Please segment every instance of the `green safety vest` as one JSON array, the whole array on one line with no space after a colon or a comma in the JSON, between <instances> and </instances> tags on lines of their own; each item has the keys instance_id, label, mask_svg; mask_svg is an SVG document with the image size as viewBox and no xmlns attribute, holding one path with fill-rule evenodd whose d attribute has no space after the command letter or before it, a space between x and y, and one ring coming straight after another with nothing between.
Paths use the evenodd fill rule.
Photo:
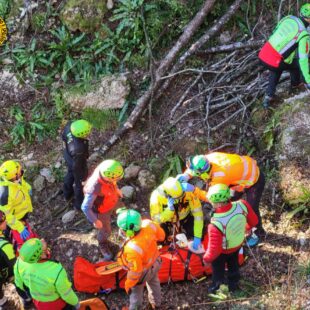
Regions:
<instances>
[{"instance_id":1,"label":"green safety vest","mask_svg":"<svg viewBox=\"0 0 310 310\"><path fill-rule=\"evenodd\" d=\"M309 37L309 33L308 33L307 29L303 23L298 17L294 16L287 16L282 19L278 24L268 41L277 52L284 57L286 63L292 63L296 53L296 48L302 38ZM306 44L307 41L303 41L303 44ZM305 56L308 58L308 55Z\"/></svg>"},{"instance_id":2,"label":"green safety vest","mask_svg":"<svg viewBox=\"0 0 310 310\"><path fill-rule=\"evenodd\" d=\"M54 301L60 298L64 300L67 304L75 305L78 303L78 299L71 286L71 282L68 280L66 272L60 263L50 260L32 264L26 263L19 258L14 266L15 282L16 286L23 290L25 285L28 288L33 299L43 302L49 302Z\"/></svg>"},{"instance_id":3,"label":"green safety vest","mask_svg":"<svg viewBox=\"0 0 310 310\"><path fill-rule=\"evenodd\" d=\"M232 208L228 211L224 213L214 213L211 219L211 223L219 229L223 234L223 242L222 247L225 251L242 245L245 237L245 230L247 221L246 217L248 213L247 207L240 201L232 202Z\"/></svg>"}]
</instances>

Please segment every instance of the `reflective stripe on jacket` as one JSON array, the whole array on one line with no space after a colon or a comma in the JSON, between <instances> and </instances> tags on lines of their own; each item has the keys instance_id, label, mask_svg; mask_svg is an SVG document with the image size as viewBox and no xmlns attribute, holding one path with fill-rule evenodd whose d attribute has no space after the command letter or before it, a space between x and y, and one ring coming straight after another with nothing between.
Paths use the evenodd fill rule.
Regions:
<instances>
[{"instance_id":1,"label":"reflective stripe on jacket","mask_svg":"<svg viewBox=\"0 0 310 310\"><path fill-rule=\"evenodd\" d=\"M219 229L223 234L223 240L222 249L227 250L241 246L244 240L247 220L246 219L248 211L246 206L240 201L232 202L232 208L228 211L224 213L214 213L211 219L211 223Z\"/></svg>"},{"instance_id":2,"label":"reflective stripe on jacket","mask_svg":"<svg viewBox=\"0 0 310 310\"><path fill-rule=\"evenodd\" d=\"M33 264L25 263L19 258L14 266L15 284L22 290L24 290L24 285L28 288L33 299L43 302L47 302L54 301L60 298L70 305L75 305L78 303L78 299L71 286L71 282L69 281L65 270L60 263L52 261L44 261Z\"/></svg>"},{"instance_id":3,"label":"reflective stripe on jacket","mask_svg":"<svg viewBox=\"0 0 310 310\"><path fill-rule=\"evenodd\" d=\"M255 160L250 157L246 156L242 156L235 154L231 154L218 152L214 152L206 155L206 157L209 161L211 165L210 177L209 182L209 186L221 183L230 186L234 190L238 191L242 191L246 188L253 186L257 182L259 175L259 169Z\"/></svg>"},{"instance_id":4,"label":"reflective stripe on jacket","mask_svg":"<svg viewBox=\"0 0 310 310\"><path fill-rule=\"evenodd\" d=\"M198 197L190 192L185 192L184 196L181 199L175 200L175 210L177 211L172 211L167 207L168 199L163 190L161 185L156 190L152 192L150 200L150 210L151 218L158 223L171 222L176 222L177 220L176 212L178 212L178 216L179 220L183 220L191 213L194 218L194 236L200 238L202 237L203 223L203 213L201 203Z\"/></svg>"},{"instance_id":5,"label":"reflective stripe on jacket","mask_svg":"<svg viewBox=\"0 0 310 310\"><path fill-rule=\"evenodd\" d=\"M125 284L127 290L137 284L144 271L148 270L153 264L158 257L159 253L157 246L157 241L163 241L165 237L165 233L163 229L159 225L159 224L150 220L143 220L142 223L141 230L132 238L126 243L122 251L118 255L118 262L122 265L128 268L127 278Z\"/></svg>"},{"instance_id":6,"label":"reflective stripe on jacket","mask_svg":"<svg viewBox=\"0 0 310 310\"><path fill-rule=\"evenodd\" d=\"M10 228L19 232L19 233L23 231L24 227L23 223L20 221L28 212L32 212L33 209L29 192L31 190L31 186L21 177L21 183L17 183L4 180L0 180L0 210L4 212L6 216L7 223Z\"/></svg>"}]
</instances>

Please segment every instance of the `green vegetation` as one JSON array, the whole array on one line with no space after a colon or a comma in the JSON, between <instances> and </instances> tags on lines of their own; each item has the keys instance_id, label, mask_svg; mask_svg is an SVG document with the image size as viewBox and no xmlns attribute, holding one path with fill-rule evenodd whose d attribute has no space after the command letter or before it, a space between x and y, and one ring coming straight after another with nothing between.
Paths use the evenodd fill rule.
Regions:
<instances>
[{"instance_id":1,"label":"green vegetation","mask_svg":"<svg viewBox=\"0 0 310 310\"><path fill-rule=\"evenodd\" d=\"M305 215L308 215L310 208L310 189L303 187L301 189L303 193L301 196L294 200L290 201L291 205L295 207L292 211L288 213L287 217L290 219L292 218L299 213L301 213Z\"/></svg>"},{"instance_id":2,"label":"green vegetation","mask_svg":"<svg viewBox=\"0 0 310 310\"><path fill-rule=\"evenodd\" d=\"M167 162L164 168L164 172L162 178L162 182L170 176L174 176L182 173L183 162L179 155L173 154L172 154L167 157Z\"/></svg>"},{"instance_id":3,"label":"green vegetation","mask_svg":"<svg viewBox=\"0 0 310 310\"><path fill-rule=\"evenodd\" d=\"M6 17L10 10L10 1L8 0L0 0L0 16L1 18L5 18Z\"/></svg>"}]
</instances>

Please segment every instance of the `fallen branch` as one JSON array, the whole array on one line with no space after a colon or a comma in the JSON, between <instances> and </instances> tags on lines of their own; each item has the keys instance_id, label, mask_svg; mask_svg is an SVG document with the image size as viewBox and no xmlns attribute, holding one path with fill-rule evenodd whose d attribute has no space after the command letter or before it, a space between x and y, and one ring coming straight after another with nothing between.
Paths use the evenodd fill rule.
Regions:
<instances>
[{"instance_id":1,"label":"fallen branch","mask_svg":"<svg viewBox=\"0 0 310 310\"><path fill-rule=\"evenodd\" d=\"M256 41L239 42L226 45L212 47L205 50L201 50L196 53L196 54L200 55L204 54L221 53L231 52L231 51L243 49L251 49L259 47L266 42L263 40L254 40Z\"/></svg>"},{"instance_id":2,"label":"fallen branch","mask_svg":"<svg viewBox=\"0 0 310 310\"><path fill-rule=\"evenodd\" d=\"M183 33L179 39L176 43L161 62L158 68L155 73L155 79L149 88L138 100L136 106L127 120L122 127L117 130L113 135L100 149L100 153L104 155L108 151L112 145L114 145L119 138L134 126L137 121L152 97L152 96L158 89L162 84L161 77L165 75L167 71L174 61L180 51L189 41L193 35L200 26L204 21L206 16L212 8L216 0L206 0L203 6L199 12L195 16L192 20L186 27Z\"/></svg>"}]
</instances>

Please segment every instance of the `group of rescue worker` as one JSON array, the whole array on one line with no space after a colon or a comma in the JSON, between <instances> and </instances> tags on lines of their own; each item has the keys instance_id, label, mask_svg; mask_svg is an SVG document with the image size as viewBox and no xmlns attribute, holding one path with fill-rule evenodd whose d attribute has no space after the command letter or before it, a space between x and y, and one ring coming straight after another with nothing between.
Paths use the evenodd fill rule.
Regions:
<instances>
[{"instance_id":1,"label":"group of rescue worker","mask_svg":"<svg viewBox=\"0 0 310 310\"><path fill-rule=\"evenodd\" d=\"M176 233L184 232L188 239L192 239L192 251L203 251L203 261L212 266L212 283L208 290L209 294L216 292L225 281L225 269L228 268L227 281L230 292L237 290L240 277L238 259L238 253L244 242L250 247L257 245L259 241L265 238L259 207L265 183L264 174L254 159L248 156L218 152L191 156L186 162L186 170L181 174L169 177L150 194L150 219L143 219L138 211L126 208L121 200L122 194L117 184L124 176L123 166L117 160L109 159L102 161L89 176L87 166L89 151L88 139L93 128L87 120L78 120L67 123L62 133L62 139L64 143L64 157L67 167L62 193L67 201L73 200L73 207L83 212L88 220L98 232L97 238L104 262L115 259L128 271L125 288L130 300L129 309L139 309L143 304L143 289L147 286L149 302L152 309L159 309L161 305L161 294L158 274L161 264L157 243L175 242ZM7 299L3 290L4 284L14 278L16 289L26 307L33 303L38 310L80 309L78 296L73 291L66 272L61 263L52 260L47 243L33 232L27 220L28 214L33 211L31 199L32 192L31 187L24 179L24 172L20 163L14 160L7 160L0 167L0 308L6 303ZM260 53L260 59L268 64L271 70L269 88L263 105L268 106L283 70L290 69L292 77L292 88L300 83L299 69L294 66L297 49L301 71L308 87L310 83L309 67L305 68L309 50L309 34L306 29L310 21L310 3L301 6L300 17L288 16L281 21L273 34ZM117 224L124 241L118 254L113 253L109 238L111 234L111 218L116 210ZM212 211L208 223L205 219L205 210L211 206ZM197 179L203 181L203 186L195 186ZM202 244L204 238L208 238L207 249Z\"/></svg>"}]
</instances>

